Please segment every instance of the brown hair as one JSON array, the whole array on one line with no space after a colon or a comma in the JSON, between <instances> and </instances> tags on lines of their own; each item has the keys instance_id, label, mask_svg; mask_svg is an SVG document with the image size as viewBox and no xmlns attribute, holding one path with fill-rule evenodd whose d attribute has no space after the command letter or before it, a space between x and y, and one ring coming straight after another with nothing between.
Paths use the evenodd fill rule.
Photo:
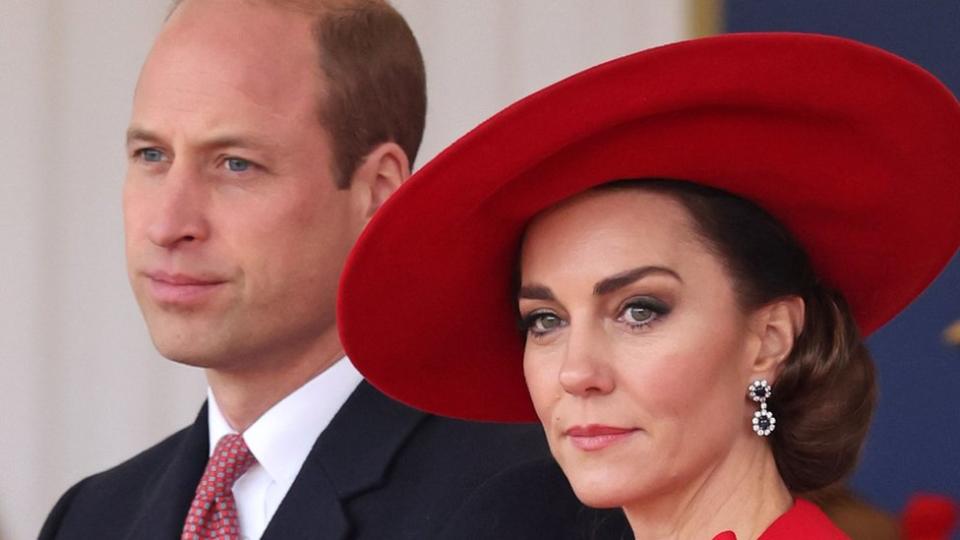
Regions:
<instances>
[{"instance_id":1,"label":"brown hair","mask_svg":"<svg viewBox=\"0 0 960 540\"><path fill-rule=\"evenodd\" d=\"M405 20L386 0L257 0L264 3L302 12L315 18L313 32L319 55L319 64L325 79L324 93L319 98L319 119L330 133L333 147L335 176L338 188L348 188L353 174L365 156L376 146L385 142L395 142L404 150L412 166L419 148L425 124L426 106L425 68L417 42ZM170 14L185 0L174 0Z\"/></svg>"},{"instance_id":2,"label":"brown hair","mask_svg":"<svg viewBox=\"0 0 960 540\"><path fill-rule=\"evenodd\" d=\"M777 419L777 428L770 436L771 447L780 473L790 491L803 493L832 484L849 475L856 463L868 429L876 399L876 387L873 362L861 338L849 307L840 293L831 289L819 280L805 251L784 226L755 203L726 192L687 182L668 180L627 180L604 185L601 189L627 187L648 190L674 197L690 212L698 233L723 262L733 278L739 301L747 311L786 296L798 296L805 302L805 318L801 332L775 381L769 407Z\"/></svg>"}]
</instances>

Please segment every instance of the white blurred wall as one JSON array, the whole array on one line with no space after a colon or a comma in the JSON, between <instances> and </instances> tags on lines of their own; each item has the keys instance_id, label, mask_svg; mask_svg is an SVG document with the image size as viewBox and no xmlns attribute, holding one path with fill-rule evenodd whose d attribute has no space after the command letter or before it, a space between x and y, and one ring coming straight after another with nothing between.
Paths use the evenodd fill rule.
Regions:
<instances>
[{"instance_id":1,"label":"white blurred wall","mask_svg":"<svg viewBox=\"0 0 960 540\"><path fill-rule=\"evenodd\" d=\"M136 74L166 11L167 0L0 0L0 540L35 538L43 519L61 492L81 478L119 462L191 421L204 397L203 373L162 360L153 349L125 279L119 192L124 172L123 140ZM394 0L420 40L428 68L429 114L419 165L478 122L524 94L590 65L639 49L685 37L691 18L686 0Z\"/></svg>"}]
</instances>

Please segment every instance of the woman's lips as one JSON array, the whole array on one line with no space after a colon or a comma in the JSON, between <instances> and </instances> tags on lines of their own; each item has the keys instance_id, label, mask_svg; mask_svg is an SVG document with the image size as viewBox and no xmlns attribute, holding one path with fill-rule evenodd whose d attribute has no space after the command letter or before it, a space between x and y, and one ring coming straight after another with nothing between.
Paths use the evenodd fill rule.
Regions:
<instances>
[{"instance_id":1,"label":"woman's lips","mask_svg":"<svg viewBox=\"0 0 960 540\"><path fill-rule=\"evenodd\" d=\"M604 449L620 442L626 439L639 430L636 428L626 428L594 424L583 426L575 426L566 430L564 434L571 442L576 447L585 451L596 451Z\"/></svg>"},{"instance_id":2,"label":"woman's lips","mask_svg":"<svg viewBox=\"0 0 960 540\"><path fill-rule=\"evenodd\" d=\"M223 280L196 277L185 274L170 274L162 272L152 272L146 274L149 293L153 300L160 304L178 306L189 306L196 305L204 301L224 284Z\"/></svg>"}]
</instances>

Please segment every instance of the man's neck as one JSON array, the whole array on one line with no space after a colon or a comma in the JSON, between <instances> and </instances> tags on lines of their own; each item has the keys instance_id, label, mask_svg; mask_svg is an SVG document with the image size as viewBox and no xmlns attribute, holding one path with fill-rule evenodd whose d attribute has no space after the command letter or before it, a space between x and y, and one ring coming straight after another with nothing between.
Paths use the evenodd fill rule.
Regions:
<instances>
[{"instance_id":1,"label":"man's neck","mask_svg":"<svg viewBox=\"0 0 960 540\"><path fill-rule=\"evenodd\" d=\"M278 354L274 357L257 362L249 362L243 370L226 370L208 369L206 373L208 382L224 417L233 429L240 433L244 431L273 406L334 364L344 356L335 328L296 353Z\"/></svg>"}]
</instances>

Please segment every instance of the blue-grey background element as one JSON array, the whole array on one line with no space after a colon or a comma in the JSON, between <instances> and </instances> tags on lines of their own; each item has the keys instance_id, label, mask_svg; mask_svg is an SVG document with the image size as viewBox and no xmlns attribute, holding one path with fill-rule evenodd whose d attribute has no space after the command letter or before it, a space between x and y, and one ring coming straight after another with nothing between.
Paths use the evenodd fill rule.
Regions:
<instances>
[{"instance_id":1,"label":"blue-grey background element","mask_svg":"<svg viewBox=\"0 0 960 540\"><path fill-rule=\"evenodd\" d=\"M941 332L953 321L960 319L960 256L955 256L950 266L917 301L868 340L879 370L880 402L863 458L851 485L868 500L889 511L899 513L912 492L935 492L960 498L960 349L945 344ZM798 31L824 33L852 38L889 50L928 69L956 93L960 95L960 2L953 0L762 0L728 0L724 7L726 32L757 31ZM931 236L941 233L932 229Z\"/></svg>"}]
</instances>

